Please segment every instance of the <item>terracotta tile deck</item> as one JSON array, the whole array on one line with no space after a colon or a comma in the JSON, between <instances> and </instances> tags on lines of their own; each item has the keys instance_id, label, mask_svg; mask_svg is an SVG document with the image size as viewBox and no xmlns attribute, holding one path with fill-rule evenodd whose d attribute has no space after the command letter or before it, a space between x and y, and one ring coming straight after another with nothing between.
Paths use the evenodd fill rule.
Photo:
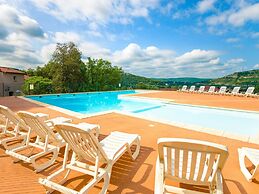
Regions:
<instances>
[{"instance_id":1,"label":"terracotta tile deck","mask_svg":"<svg viewBox=\"0 0 259 194\"><path fill-rule=\"evenodd\" d=\"M102 136L108 135L111 131L117 130L130 133L137 133L141 135L141 151L139 157L133 162L128 159L127 153L118 161L113 168L111 180L108 191L108 193L153 193L155 169L155 163L157 155L157 139L161 137L173 137L190 138L204 140L214 142L228 146L229 152L229 157L223 170L224 184L224 189L225 193L242 194L259 194L259 182L248 183L240 172L238 160L237 148L244 146L252 147L259 149L259 145L245 143L240 141L202 133L188 130L172 126L118 114L112 113L104 115L93 117L81 120L73 118L74 123L83 122L96 123L100 124ZM0 146L0 193L44 193L45 189L41 185L37 183L39 177L45 177L55 171L60 167L63 155L61 154L55 165L38 174L34 173L30 165L22 163L13 164L11 158L5 154L3 148ZM145 96L175 99L177 102L198 104L214 106L237 108L242 109L255 110L259 111L259 100L255 99L234 97L208 96L194 95L184 94L180 94L173 92L161 92L152 94L145 94ZM0 98L0 104L10 107L13 111L24 110L34 112L39 112L48 113L50 117L61 116L71 117L71 116L28 102L18 98L10 97ZM79 176L73 173L68 182L68 187L79 189L88 181L88 177L84 176ZM97 193L102 186L102 182L92 189L92 193Z\"/></svg>"},{"instance_id":2,"label":"terracotta tile deck","mask_svg":"<svg viewBox=\"0 0 259 194\"><path fill-rule=\"evenodd\" d=\"M141 96L155 98L159 98L170 99L177 103L199 105L209 106L220 107L238 109L255 111L259 111L259 98L246 97L232 96L212 95L206 94L201 94L185 93L173 91L160 91L162 92L150 93L138 94L135 96Z\"/></svg>"}]
</instances>

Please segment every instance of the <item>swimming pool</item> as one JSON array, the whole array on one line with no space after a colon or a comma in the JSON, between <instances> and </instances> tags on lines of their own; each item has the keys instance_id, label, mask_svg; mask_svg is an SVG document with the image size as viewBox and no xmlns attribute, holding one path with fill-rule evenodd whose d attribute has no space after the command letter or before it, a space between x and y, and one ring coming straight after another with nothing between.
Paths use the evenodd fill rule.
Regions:
<instances>
[{"instance_id":1,"label":"swimming pool","mask_svg":"<svg viewBox=\"0 0 259 194\"><path fill-rule=\"evenodd\" d=\"M50 95L28 96L25 97L27 98L55 106L79 113L84 114L93 114L101 112L105 112L115 110L124 111L128 111L130 112L155 106L158 104L150 101L146 102L143 100L139 100L128 98L127 99L119 98L119 95L134 94L138 92L134 90L126 90L128 91L123 91L101 92L78 93L72 94L60 94Z\"/></svg>"},{"instance_id":2,"label":"swimming pool","mask_svg":"<svg viewBox=\"0 0 259 194\"><path fill-rule=\"evenodd\" d=\"M151 120L175 125L193 129L197 128L204 129L209 129L221 131L221 133L225 133L236 134L240 136L247 136L251 137L259 134L259 113L254 112L238 111L223 109L178 104L174 103L167 103L163 101L128 97L121 95L138 93L136 91L132 90L130 91L100 92L54 95L32 96L27 96L27 98L66 109L75 112L87 115L103 112L112 111L118 111L138 117Z\"/></svg>"},{"instance_id":3,"label":"swimming pool","mask_svg":"<svg viewBox=\"0 0 259 194\"><path fill-rule=\"evenodd\" d=\"M254 113L242 111L225 110L213 108L194 106L175 104L165 104L159 107L146 110L142 110L134 111L135 116L140 116L147 119L165 122L175 124L180 126L184 125L190 128L197 128L212 129L221 130L221 132L229 132L235 134L250 136L259 135L259 113Z\"/></svg>"}]
</instances>

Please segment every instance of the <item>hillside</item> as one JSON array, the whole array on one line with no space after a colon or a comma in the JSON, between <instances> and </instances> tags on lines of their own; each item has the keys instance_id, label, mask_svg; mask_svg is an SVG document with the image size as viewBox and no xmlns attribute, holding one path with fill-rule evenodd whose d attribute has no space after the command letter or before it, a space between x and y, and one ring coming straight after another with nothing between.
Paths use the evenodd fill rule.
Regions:
<instances>
[{"instance_id":1,"label":"hillside","mask_svg":"<svg viewBox=\"0 0 259 194\"><path fill-rule=\"evenodd\" d=\"M210 81L212 79L203 78L199 78L187 77L184 77L180 78L153 78L156 80L163 81L161 82L176 83L198 83Z\"/></svg>"},{"instance_id":2,"label":"hillside","mask_svg":"<svg viewBox=\"0 0 259 194\"><path fill-rule=\"evenodd\" d=\"M129 88L134 88L151 89L158 89L158 87L157 87L160 83L160 81L158 80L153 79L140 76L135 75L128 73L123 73L121 83L122 87Z\"/></svg>"},{"instance_id":3,"label":"hillside","mask_svg":"<svg viewBox=\"0 0 259 194\"><path fill-rule=\"evenodd\" d=\"M215 79L210 81L211 84L220 85L236 85L257 86L259 85L259 70L249 70L251 71L238 72L225 76L221 78Z\"/></svg>"},{"instance_id":4,"label":"hillside","mask_svg":"<svg viewBox=\"0 0 259 194\"><path fill-rule=\"evenodd\" d=\"M219 86L224 85L232 87L235 86L241 86L243 91L244 90L249 86L255 86L256 88L256 92L259 92L259 70L252 70L250 71L238 72L225 76L221 78L214 79L196 78L182 77L184 78L148 78L140 76L138 76L128 73L124 73L122 77L122 86L126 88L139 88L148 89L169 88L177 88L185 84L190 85L194 84L195 85L214 85Z\"/></svg>"},{"instance_id":5,"label":"hillside","mask_svg":"<svg viewBox=\"0 0 259 194\"><path fill-rule=\"evenodd\" d=\"M138 76L133 74L128 73L124 73L122 76L122 83L121 81L122 87L129 88L136 88L149 89L168 88L182 86L180 85L186 84L190 85L191 84L199 84L210 81L210 79L198 78L191 78L187 77L179 78L147 78L142 76Z\"/></svg>"}]
</instances>

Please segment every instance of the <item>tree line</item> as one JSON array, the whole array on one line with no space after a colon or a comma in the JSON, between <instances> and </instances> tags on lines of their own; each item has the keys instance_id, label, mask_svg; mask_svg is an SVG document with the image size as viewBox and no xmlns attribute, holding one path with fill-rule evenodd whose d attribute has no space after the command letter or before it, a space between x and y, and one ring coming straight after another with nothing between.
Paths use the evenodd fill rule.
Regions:
<instances>
[{"instance_id":1,"label":"tree line","mask_svg":"<svg viewBox=\"0 0 259 194\"><path fill-rule=\"evenodd\" d=\"M85 63L82 60L82 54L78 47L72 42L62 44L58 43L54 52L49 62L42 67L38 67L34 69L28 69L26 72L29 77L30 78L26 79L23 87L23 92L26 94L34 94L57 93L63 93L82 92L89 91L112 90L118 89L122 78L123 71L120 67L114 66L107 60L99 59L95 59L88 57ZM33 90L30 89L30 83L34 86Z\"/></svg>"}]
</instances>

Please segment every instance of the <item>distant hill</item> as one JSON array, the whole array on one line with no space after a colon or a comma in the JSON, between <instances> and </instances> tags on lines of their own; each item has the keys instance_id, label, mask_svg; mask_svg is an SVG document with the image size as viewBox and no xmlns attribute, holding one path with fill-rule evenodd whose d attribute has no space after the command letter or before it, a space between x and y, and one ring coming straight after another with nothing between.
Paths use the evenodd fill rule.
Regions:
<instances>
[{"instance_id":1,"label":"distant hill","mask_svg":"<svg viewBox=\"0 0 259 194\"><path fill-rule=\"evenodd\" d=\"M129 88L134 88L151 89L158 89L158 87L161 81L153 79L135 75L128 73L123 73L121 83L122 87Z\"/></svg>"},{"instance_id":2,"label":"distant hill","mask_svg":"<svg viewBox=\"0 0 259 194\"><path fill-rule=\"evenodd\" d=\"M128 73L124 73L122 77L122 85L126 88L142 88L147 89L170 88L178 88L185 84L187 85L191 85L193 84L198 86L201 85L213 85L220 86L225 85L231 87L237 86L241 86L242 90L246 90L247 87L251 86L255 86L256 88L256 92L259 92L259 70L252 70L250 71L238 72L219 78L215 79L197 78L188 77L178 78L148 78L140 76L138 76Z\"/></svg>"},{"instance_id":3,"label":"distant hill","mask_svg":"<svg viewBox=\"0 0 259 194\"><path fill-rule=\"evenodd\" d=\"M259 70L249 70L251 71L238 72L222 77L223 78L214 79L210 81L211 84L220 85L232 85L249 86L259 86Z\"/></svg>"},{"instance_id":4,"label":"distant hill","mask_svg":"<svg viewBox=\"0 0 259 194\"><path fill-rule=\"evenodd\" d=\"M180 78L155 78L153 79L158 80L164 82L174 82L181 83L179 82L184 83L194 83L207 82L211 80L212 79L204 78L199 78L187 77L184 77Z\"/></svg>"},{"instance_id":5,"label":"distant hill","mask_svg":"<svg viewBox=\"0 0 259 194\"><path fill-rule=\"evenodd\" d=\"M147 78L142 76L138 76L133 74L128 73L124 73L122 76L122 81L121 83L123 87L130 88L136 88L155 89L161 88L176 87L185 84L189 85L193 84L197 84L206 82L206 83L210 81L210 79L200 78L192 78L188 77L178 78Z\"/></svg>"}]
</instances>

